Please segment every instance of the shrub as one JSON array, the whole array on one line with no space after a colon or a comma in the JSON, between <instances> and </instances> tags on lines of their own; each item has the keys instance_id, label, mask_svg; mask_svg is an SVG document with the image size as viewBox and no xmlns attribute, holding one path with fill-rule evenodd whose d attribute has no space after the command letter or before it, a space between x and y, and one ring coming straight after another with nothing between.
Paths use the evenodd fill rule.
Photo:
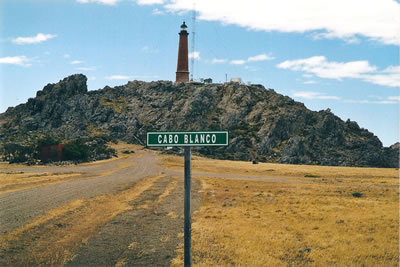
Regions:
<instances>
[{"instance_id":1,"label":"shrub","mask_svg":"<svg viewBox=\"0 0 400 267\"><path fill-rule=\"evenodd\" d=\"M19 163L27 161L31 159L34 152L34 148L30 146L23 146L18 144L14 144L12 143L10 144L5 144L4 147L3 154L3 158L11 163Z\"/></svg>"},{"instance_id":2,"label":"shrub","mask_svg":"<svg viewBox=\"0 0 400 267\"><path fill-rule=\"evenodd\" d=\"M82 139L78 139L70 141L66 145L65 143L63 155L65 160L82 161L87 161L89 156L89 148L84 142Z\"/></svg>"},{"instance_id":3,"label":"shrub","mask_svg":"<svg viewBox=\"0 0 400 267\"><path fill-rule=\"evenodd\" d=\"M363 194L359 192L354 192L353 191L352 196L358 198L362 197Z\"/></svg>"},{"instance_id":4,"label":"shrub","mask_svg":"<svg viewBox=\"0 0 400 267\"><path fill-rule=\"evenodd\" d=\"M304 177L315 178L319 178L320 176L319 175L307 174L305 175L304 176Z\"/></svg>"},{"instance_id":5,"label":"shrub","mask_svg":"<svg viewBox=\"0 0 400 267\"><path fill-rule=\"evenodd\" d=\"M94 144L96 145L92 145L89 147L90 155L91 159L98 160L111 158L112 156L116 156L116 150L112 148L108 147L104 144Z\"/></svg>"},{"instance_id":6,"label":"shrub","mask_svg":"<svg viewBox=\"0 0 400 267\"><path fill-rule=\"evenodd\" d=\"M116 152L113 148L107 147L104 140L99 138L93 139L84 138L80 139L73 140L64 145L63 155L65 160L80 161L99 160L111 158L112 156L116 156Z\"/></svg>"},{"instance_id":7,"label":"shrub","mask_svg":"<svg viewBox=\"0 0 400 267\"><path fill-rule=\"evenodd\" d=\"M60 140L57 138L50 136L45 136L37 141L37 144L40 152L40 148L44 146L53 145L55 145L60 144Z\"/></svg>"}]
</instances>

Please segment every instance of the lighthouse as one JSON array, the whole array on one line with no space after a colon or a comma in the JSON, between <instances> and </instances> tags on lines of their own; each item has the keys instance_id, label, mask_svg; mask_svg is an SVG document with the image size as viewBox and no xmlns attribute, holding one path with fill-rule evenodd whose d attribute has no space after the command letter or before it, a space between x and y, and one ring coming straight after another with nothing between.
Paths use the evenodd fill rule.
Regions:
<instances>
[{"instance_id":1,"label":"lighthouse","mask_svg":"<svg viewBox=\"0 0 400 267\"><path fill-rule=\"evenodd\" d=\"M179 41L178 56L177 65L176 78L176 82L187 82L189 81L188 60L188 37L189 33L187 31L187 27L184 21L181 26L181 30L179 33Z\"/></svg>"}]
</instances>

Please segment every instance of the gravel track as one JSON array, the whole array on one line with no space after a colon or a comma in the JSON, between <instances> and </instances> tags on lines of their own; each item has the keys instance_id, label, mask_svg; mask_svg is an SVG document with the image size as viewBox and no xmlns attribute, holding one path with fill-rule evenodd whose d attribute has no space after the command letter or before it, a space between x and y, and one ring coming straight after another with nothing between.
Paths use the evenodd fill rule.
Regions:
<instances>
[{"instance_id":1,"label":"gravel track","mask_svg":"<svg viewBox=\"0 0 400 267\"><path fill-rule=\"evenodd\" d=\"M43 186L9 193L0 194L0 236L23 226L35 217L43 215L49 210L53 209L77 199L95 197L104 194L112 194L122 190L128 187L142 178L155 175L163 169L157 166L158 159L155 152L149 152L142 151L130 157L106 162L100 164L83 165L64 167L66 166L54 166L34 168L20 167L22 168L12 168L13 171L36 172L72 172L83 173L83 179L56 184ZM108 172L112 174L107 175L103 174ZM125 168L119 168L120 164Z\"/></svg>"}]
</instances>

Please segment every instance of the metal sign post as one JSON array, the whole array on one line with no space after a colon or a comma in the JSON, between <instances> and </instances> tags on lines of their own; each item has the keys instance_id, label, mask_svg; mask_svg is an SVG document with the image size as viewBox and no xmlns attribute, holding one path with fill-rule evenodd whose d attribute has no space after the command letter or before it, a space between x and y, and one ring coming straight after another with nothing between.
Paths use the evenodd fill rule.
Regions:
<instances>
[{"instance_id":1,"label":"metal sign post","mask_svg":"<svg viewBox=\"0 0 400 267\"><path fill-rule=\"evenodd\" d=\"M184 222L184 267L191 267L191 146L228 146L228 131L200 131L198 132L147 132L147 146L151 147L174 146L184 146Z\"/></svg>"},{"instance_id":2,"label":"metal sign post","mask_svg":"<svg viewBox=\"0 0 400 267\"><path fill-rule=\"evenodd\" d=\"M184 266L191 266L191 147L185 147L184 150Z\"/></svg>"}]
</instances>

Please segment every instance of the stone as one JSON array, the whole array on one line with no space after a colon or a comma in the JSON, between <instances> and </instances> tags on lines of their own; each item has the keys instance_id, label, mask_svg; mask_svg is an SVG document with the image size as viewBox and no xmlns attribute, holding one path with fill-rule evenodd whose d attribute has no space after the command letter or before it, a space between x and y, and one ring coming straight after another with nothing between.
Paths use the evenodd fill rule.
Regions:
<instances>
[{"instance_id":1,"label":"stone","mask_svg":"<svg viewBox=\"0 0 400 267\"><path fill-rule=\"evenodd\" d=\"M62 139L66 139L103 135L130 143L145 144L147 131L208 130L228 130L230 138L228 147L204 147L193 148L193 152L213 158L265 162L343 166L399 167L399 144L384 148L377 136L350 120L343 121L329 109L316 112L307 109L304 104L265 88L261 85L247 85L235 83L216 84L190 83L173 83L169 81L156 81L152 82L130 81L125 85L113 87L107 86L100 90L87 91L87 78L80 73L65 78L57 83L47 85L26 103L9 109L0 116L0 148L8 143L18 143L22 145L28 142L34 142L40 134L51 133Z\"/></svg>"}]
</instances>

